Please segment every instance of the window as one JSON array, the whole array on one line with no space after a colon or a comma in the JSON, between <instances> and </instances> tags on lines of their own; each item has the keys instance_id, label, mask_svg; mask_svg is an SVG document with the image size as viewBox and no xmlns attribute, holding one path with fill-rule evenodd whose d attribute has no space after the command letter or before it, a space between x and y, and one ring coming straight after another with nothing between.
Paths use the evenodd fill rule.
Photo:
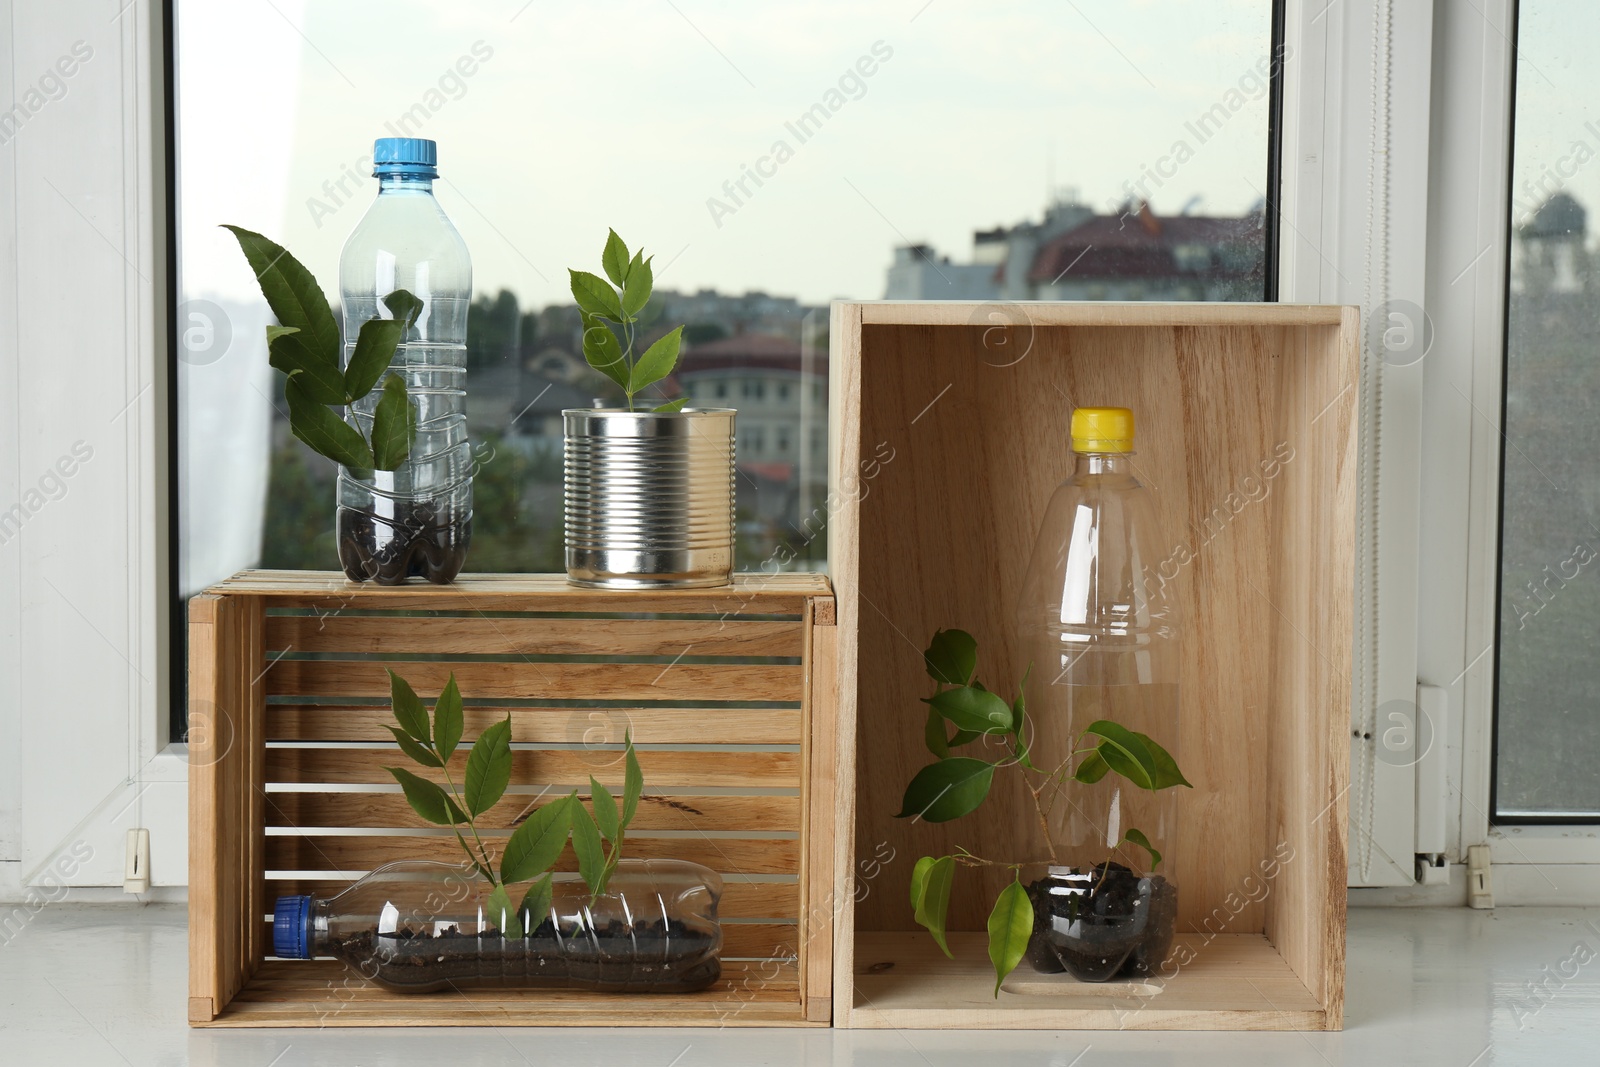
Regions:
<instances>
[{"instance_id":1,"label":"window","mask_svg":"<svg viewBox=\"0 0 1600 1067\"><path fill-rule=\"evenodd\" d=\"M1522 0L1517 15L1518 72L1514 101L1500 520L1499 626L1493 809L1496 822L1600 822L1600 662L1592 655L1596 618L1600 618L1600 479L1593 459L1600 442L1594 399L1600 392L1600 309L1600 260L1589 228L1591 212L1600 206L1600 170L1593 164L1598 144L1586 103L1597 86L1589 54L1600 39L1600 9L1545 0Z\"/></svg>"},{"instance_id":2,"label":"window","mask_svg":"<svg viewBox=\"0 0 1600 1067\"><path fill-rule=\"evenodd\" d=\"M215 330L178 354L178 597L185 597L245 566L334 569L333 468L289 435L277 376L267 367L263 329L270 320L251 275L221 223L243 224L284 244L315 273L336 307L339 249L376 192L368 161L374 136L415 135L439 142L438 198L472 251L476 294L469 322L468 419L480 465L470 570L560 571L560 410L615 393L583 360L565 268L596 269L607 226L655 255L657 296L646 313L654 324L686 324L681 372L698 399L765 401L764 376L785 378L769 407L813 443L739 474L739 566L754 569L786 545L794 567L825 567L825 539L808 517L826 500L828 303L832 298L1081 299L1139 289L1144 299L1273 299L1275 234L1264 204L1276 179L1269 153L1269 80L1276 72L1271 0L1074 7L1033 0L999 9L866 3L824 20L808 4L659 6L604 23L606 64L596 64L597 16L587 9L410 0L302 0L266 5L174 0L178 321ZM661 160L644 186L627 167L589 164L617 156ZM557 101L580 97L610 117L604 129ZM510 101L528 101L510 137L504 119ZM939 128L942 148L931 156L926 129ZM1003 154L949 147L1011 145Z\"/></svg>"}]
</instances>

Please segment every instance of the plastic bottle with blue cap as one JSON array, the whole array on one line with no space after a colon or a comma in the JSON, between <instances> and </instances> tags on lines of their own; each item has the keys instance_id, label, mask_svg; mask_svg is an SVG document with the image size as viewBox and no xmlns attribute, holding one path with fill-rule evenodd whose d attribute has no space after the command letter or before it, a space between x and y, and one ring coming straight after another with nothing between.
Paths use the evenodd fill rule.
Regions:
<instances>
[{"instance_id":1,"label":"plastic bottle with blue cap","mask_svg":"<svg viewBox=\"0 0 1600 1067\"><path fill-rule=\"evenodd\" d=\"M374 144L373 173L379 181L378 196L345 243L339 264L345 331L345 361L348 365L361 324L372 317L393 318L381 298L396 289L407 289L424 303L415 325L397 348L390 369L403 377L417 414L417 433L408 461L394 472L340 469L338 481L338 544L341 564L349 578L394 585L414 576L440 583L452 582L464 565L473 527L472 458L465 412L467 324L472 293L472 262L464 242L432 194L437 171L437 146L431 139L380 137ZM381 391L377 390L351 407L347 419L367 432Z\"/></svg>"}]
</instances>

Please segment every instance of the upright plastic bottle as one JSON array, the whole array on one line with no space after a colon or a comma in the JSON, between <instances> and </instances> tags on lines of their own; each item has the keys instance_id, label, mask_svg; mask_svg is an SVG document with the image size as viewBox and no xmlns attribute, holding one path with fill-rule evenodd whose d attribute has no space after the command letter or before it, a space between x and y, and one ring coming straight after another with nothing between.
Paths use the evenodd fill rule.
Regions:
<instances>
[{"instance_id":1,"label":"upright plastic bottle","mask_svg":"<svg viewBox=\"0 0 1600 1067\"><path fill-rule=\"evenodd\" d=\"M492 886L469 867L429 861L400 861L375 870L331 898L278 897L274 909L274 954L284 959L339 958L370 980L401 992L430 992L467 986L562 988L635 992L689 992L710 986L720 975L721 928L716 914L723 886L719 875L697 864L671 859L621 860L602 894L592 894L583 882L569 878L556 881L543 904L528 904L526 886L513 887L512 901L523 900L513 913L491 904Z\"/></svg>"},{"instance_id":2,"label":"upright plastic bottle","mask_svg":"<svg viewBox=\"0 0 1600 1067\"><path fill-rule=\"evenodd\" d=\"M340 262L346 365L362 323L373 317L394 318L382 299L396 289L408 290L424 303L415 325L397 348L390 369L404 377L419 425L409 459L395 471L357 472L341 467L338 480L338 530L340 563L351 580L396 584L416 575L438 583L451 582L462 569L470 541L473 509L472 462L465 412L466 336L472 285L471 261L465 244L433 196L432 182L437 177L435 141L410 138L381 138L374 144L374 176L379 179L379 195L345 243ZM365 434L370 433L373 411L382 390L375 390L351 408L347 419Z\"/></svg>"},{"instance_id":3,"label":"upright plastic bottle","mask_svg":"<svg viewBox=\"0 0 1600 1067\"><path fill-rule=\"evenodd\" d=\"M1036 730L1030 759L1041 770L1061 766L1086 746L1078 741L1090 723L1106 719L1150 737L1178 759L1179 661L1176 590L1163 577L1154 502L1135 474L1133 414L1127 408L1077 408L1070 424L1076 467L1051 498L1031 557L1018 610L1019 638L1032 665L1027 705ZM1160 965L1171 941L1177 889L1170 879L1176 852L1176 790L1147 791L1110 772L1094 784L1066 781L1069 803L1055 805L1051 835L1060 847L1036 886L1036 917L1045 903L1048 947L1037 936L1030 960L1041 970L1069 970L1085 981L1148 973ZM1129 829L1140 832L1162 857L1157 865L1148 849L1128 839Z\"/></svg>"}]
</instances>

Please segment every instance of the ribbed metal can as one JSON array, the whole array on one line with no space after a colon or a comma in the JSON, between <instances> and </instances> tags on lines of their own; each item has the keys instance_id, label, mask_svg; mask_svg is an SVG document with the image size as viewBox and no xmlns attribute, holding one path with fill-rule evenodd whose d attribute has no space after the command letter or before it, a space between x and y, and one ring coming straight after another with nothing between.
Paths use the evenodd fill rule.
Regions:
<instances>
[{"instance_id":1,"label":"ribbed metal can","mask_svg":"<svg viewBox=\"0 0 1600 1067\"><path fill-rule=\"evenodd\" d=\"M662 413L598 409L564 409L565 559L569 581L579 585L614 588L700 587L730 583L734 560L734 512L735 410L721 408Z\"/></svg>"}]
</instances>

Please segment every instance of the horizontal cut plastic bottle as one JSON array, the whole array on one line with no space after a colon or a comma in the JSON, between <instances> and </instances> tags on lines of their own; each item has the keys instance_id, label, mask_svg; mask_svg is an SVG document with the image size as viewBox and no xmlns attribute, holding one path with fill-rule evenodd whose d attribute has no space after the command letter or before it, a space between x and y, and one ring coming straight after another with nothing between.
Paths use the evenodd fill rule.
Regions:
<instances>
[{"instance_id":1,"label":"horizontal cut plastic bottle","mask_svg":"<svg viewBox=\"0 0 1600 1067\"><path fill-rule=\"evenodd\" d=\"M513 911L504 914L489 903L493 887L470 867L427 861L402 861L379 868L331 898L279 897L274 912L274 952L281 958L337 957L367 978L398 991L423 993L461 987L556 988L621 992L691 992L710 986L720 975L721 929L716 915L723 884L715 872L686 860L620 860L603 894L595 895L575 876L557 876L549 908L534 915L522 905L527 885L509 887Z\"/></svg>"}]
</instances>

